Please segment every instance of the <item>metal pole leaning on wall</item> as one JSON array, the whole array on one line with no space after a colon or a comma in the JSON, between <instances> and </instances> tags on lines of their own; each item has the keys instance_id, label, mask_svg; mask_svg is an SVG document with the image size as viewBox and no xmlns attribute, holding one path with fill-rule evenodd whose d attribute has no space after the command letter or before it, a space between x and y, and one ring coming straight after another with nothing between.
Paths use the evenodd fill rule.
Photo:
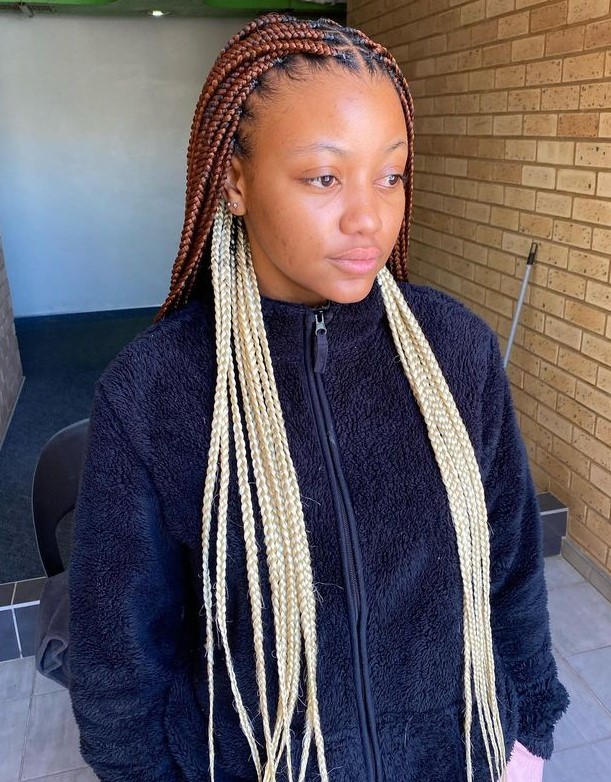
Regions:
<instances>
[{"instance_id":1,"label":"metal pole leaning on wall","mask_svg":"<svg viewBox=\"0 0 611 782\"><path fill-rule=\"evenodd\" d=\"M525 268L525 274L523 279L521 288L514 312L510 333L507 344L503 361L503 365L506 370L508 362L520 316L521 310L525 296L532 267L536 257L538 246L537 242L532 242Z\"/></svg>"}]
</instances>

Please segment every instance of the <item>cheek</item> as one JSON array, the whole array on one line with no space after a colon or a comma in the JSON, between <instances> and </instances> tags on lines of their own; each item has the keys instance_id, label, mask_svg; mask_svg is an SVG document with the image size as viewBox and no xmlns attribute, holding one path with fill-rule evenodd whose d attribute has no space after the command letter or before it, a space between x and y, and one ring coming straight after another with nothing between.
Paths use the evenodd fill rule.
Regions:
<instances>
[{"instance_id":1,"label":"cheek","mask_svg":"<svg viewBox=\"0 0 611 782\"><path fill-rule=\"evenodd\" d=\"M388 239L392 247L393 246L399 233L405 217L405 198L401 198L399 204L394 208L389 216L387 224L388 226Z\"/></svg>"},{"instance_id":2,"label":"cheek","mask_svg":"<svg viewBox=\"0 0 611 782\"><path fill-rule=\"evenodd\" d=\"M286 230L287 220L286 210L276 207L277 202L273 201L264 201L262 198L257 204L257 208L251 213L254 226L256 226L256 230L260 243L269 250L276 248L285 249L287 240Z\"/></svg>"},{"instance_id":3,"label":"cheek","mask_svg":"<svg viewBox=\"0 0 611 782\"><path fill-rule=\"evenodd\" d=\"M285 260L290 265L300 264L302 257L311 257L324 245L325 237L330 236L329 215L304 208L288 209L276 212L274 219L278 228L275 241L280 244L285 252Z\"/></svg>"},{"instance_id":4,"label":"cheek","mask_svg":"<svg viewBox=\"0 0 611 782\"><path fill-rule=\"evenodd\" d=\"M290 255L292 248L293 243L291 239L287 233L283 231L278 237L277 242L278 240L279 249L283 256L287 261L290 265Z\"/></svg>"}]
</instances>

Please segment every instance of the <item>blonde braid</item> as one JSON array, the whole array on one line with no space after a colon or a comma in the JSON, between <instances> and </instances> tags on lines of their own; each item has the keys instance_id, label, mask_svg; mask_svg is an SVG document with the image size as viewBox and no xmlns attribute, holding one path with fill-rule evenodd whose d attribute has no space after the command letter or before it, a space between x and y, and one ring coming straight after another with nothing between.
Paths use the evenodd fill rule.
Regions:
<instances>
[{"instance_id":1,"label":"blonde braid","mask_svg":"<svg viewBox=\"0 0 611 782\"><path fill-rule=\"evenodd\" d=\"M290 682L288 704L284 704L287 731L290 726L289 716L293 713L298 694L301 640L296 582L300 581L295 571L293 560L296 548L286 524L281 524L280 529L287 558L286 562L288 587L291 593L287 608L287 632L290 637L287 659L288 678ZM277 416L279 405L277 398L272 392L272 384L269 373L270 361L266 361L258 339L255 350L258 364L261 371L257 379L262 385L265 404L274 415L267 424L271 427L266 434L274 445L275 452L273 457L280 468L278 475L284 474L289 467L284 457L282 432L283 422ZM254 324L256 333L261 334L262 323L256 278L250 261L245 254L248 250L242 232L240 230L237 251L237 265L243 276L246 300L243 305L246 325ZM283 503L291 500L285 496L284 487L277 482L275 489ZM284 506L284 518L287 522L295 515ZM286 756L291 775L290 757ZM272 478L278 477L274 470ZM249 328L248 335L253 332Z\"/></svg>"},{"instance_id":2,"label":"blonde braid","mask_svg":"<svg viewBox=\"0 0 611 782\"><path fill-rule=\"evenodd\" d=\"M286 670L281 661L287 659L286 625L287 605L287 585L292 568L287 556L285 538L279 528L279 520L283 517L277 514L276 507L282 513L282 500L274 474L267 473L266 466L273 458L266 433L268 423L265 419L265 399L261 400L255 392L262 384L256 344L249 319L244 288L243 269L238 272L236 319L236 361L241 375L242 387L247 391L244 400L249 441L252 446L252 457L255 480L260 490L258 498L262 517L270 578L277 652L276 658L279 683L279 696L278 713L283 715L286 721ZM277 755L279 735L276 731L268 749L268 758L272 756L274 769L279 759ZM286 741L287 728L285 720L284 729Z\"/></svg>"},{"instance_id":3,"label":"blonde braid","mask_svg":"<svg viewBox=\"0 0 611 782\"><path fill-rule=\"evenodd\" d=\"M315 692L316 624L311 569L309 550L298 485L288 447L284 422L276 387L271 359L267 342L256 278L250 255L250 250L240 225L237 247L237 265L248 281L248 301L244 309L248 312L249 333L257 334L256 347L258 366L261 373L259 378L269 413L267 437L275 446L273 461L269 461L269 474L273 477L288 476L290 481L278 484L279 500L288 503L284 510L284 520L290 530L291 541L286 551L290 562L295 556L297 564L296 571L297 579L298 605L294 607L296 618L301 612L302 628L306 650L306 666L309 678L315 686L308 689L309 708L300 779L304 772L310 745L308 731L313 727L319 756L323 755L324 749L318 714L318 706ZM297 696L299 683L300 645L293 644L295 657L295 675L291 691L290 710L292 714ZM264 452L269 453L265 437L262 445ZM296 641L301 644L297 627ZM254 407L259 406L255 398Z\"/></svg>"},{"instance_id":4,"label":"blonde braid","mask_svg":"<svg viewBox=\"0 0 611 782\"><path fill-rule=\"evenodd\" d=\"M306 648L306 664L309 678L315 683L316 635L315 604L312 579L308 575L311 571L310 555L299 490L288 446L282 412L275 384L272 361L269 351L263 319L256 277L250 256L250 250L243 231L239 232L237 265L249 278L249 321L260 336L260 358L266 367L263 375L266 380L264 389L273 418L269 430L276 448L275 462L279 467L278 474L292 476L290 485L283 484L280 489L289 509L285 518L290 528L291 538L290 552L299 563L296 569L297 580L298 608L302 618L302 630ZM304 778L313 730L319 757L325 755L315 690L308 690L308 715L299 780ZM295 647L297 656L296 662L297 666L291 698L291 704L296 700L298 688L299 647ZM297 638L301 641L297 630Z\"/></svg>"},{"instance_id":5,"label":"blonde braid","mask_svg":"<svg viewBox=\"0 0 611 782\"><path fill-rule=\"evenodd\" d=\"M206 634L207 666L209 693L209 717L208 732L211 780L214 780L213 712L214 702L213 670L214 660L213 617L211 582L209 563L213 495L220 463L221 479L221 499L218 515L216 591L217 595L217 620L225 653L232 691L235 697L241 726L249 744L259 779L261 778L260 765L252 724L243 704L232 663L228 645L225 606L225 576L227 500L224 487L229 481L228 416L229 405L227 391L228 378L232 370L231 342L230 337L232 292L233 288L231 265L213 261L222 257L231 233L231 219L225 214L220 213L215 221L212 239L212 280L216 299L220 304L215 320L217 367L217 377L211 431L211 440L202 507L202 552L204 605L206 613Z\"/></svg>"},{"instance_id":6,"label":"blonde braid","mask_svg":"<svg viewBox=\"0 0 611 782\"><path fill-rule=\"evenodd\" d=\"M377 275L394 341L407 377L426 423L429 436L447 493L456 535L463 589L465 724L466 759L468 780L473 778L471 751L472 691L474 693L492 780L501 779L505 765L505 747L495 688L495 675L490 618L490 552L486 505L481 475L470 438L438 363L425 336L392 275L386 268Z\"/></svg>"},{"instance_id":7,"label":"blonde braid","mask_svg":"<svg viewBox=\"0 0 611 782\"><path fill-rule=\"evenodd\" d=\"M274 782L279 762L285 753L289 779L293 779L290 728L298 697L303 636L305 653L307 704L299 780L303 780L312 737L316 742L318 763L322 781L328 782L319 713L316 678L317 636L313 577L305 523L296 474L292 463L268 346L254 270L240 220L235 222L224 204L217 209L211 242L212 278L215 302L217 373L209 455L202 508L202 538L204 606L206 613L206 648L208 661L210 774L214 779L213 713L213 617L217 624L242 729L247 738L260 782ZM228 641L226 610L226 574L230 431L234 439L241 513L244 523L244 536L255 653L255 665L266 751L265 766L261 762L251 721L239 692ZM246 441L250 453L264 537L272 599L279 692L275 726L272 733L267 703L261 592L253 506L249 483ZM216 613L213 608L209 561L213 494L218 482L219 494L216 548ZM245 435L242 414L246 423Z\"/></svg>"}]
</instances>

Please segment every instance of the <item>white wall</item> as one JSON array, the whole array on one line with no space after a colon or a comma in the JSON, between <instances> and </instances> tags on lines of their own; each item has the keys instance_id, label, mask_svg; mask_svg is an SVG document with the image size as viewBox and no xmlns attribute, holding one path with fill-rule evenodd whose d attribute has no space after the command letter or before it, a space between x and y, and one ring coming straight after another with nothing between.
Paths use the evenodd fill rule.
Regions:
<instances>
[{"instance_id":1,"label":"white wall","mask_svg":"<svg viewBox=\"0 0 611 782\"><path fill-rule=\"evenodd\" d=\"M195 105L207 73L223 44L245 21L234 19L89 19L37 16L31 19L3 14L0 23L0 218L7 269L16 316L115 309L158 305L165 296L182 226L188 136Z\"/></svg>"}]
</instances>

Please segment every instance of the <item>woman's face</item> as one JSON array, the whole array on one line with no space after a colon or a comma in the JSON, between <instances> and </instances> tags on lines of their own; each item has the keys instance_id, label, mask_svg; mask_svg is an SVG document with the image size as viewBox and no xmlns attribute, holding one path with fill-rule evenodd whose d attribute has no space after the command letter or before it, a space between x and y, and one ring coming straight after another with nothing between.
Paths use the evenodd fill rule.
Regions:
<instances>
[{"instance_id":1,"label":"woman's face","mask_svg":"<svg viewBox=\"0 0 611 782\"><path fill-rule=\"evenodd\" d=\"M376 275L388 260L404 218L405 199L403 177L407 156L407 130L399 97L389 77L352 73L333 67L296 81L280 77L271 98L252 97L254 118L249 129L249 154L245 159L234 156L226 186L228 201L238 204L233 211L244 218L261 295L271 298L313 305L330 300L342 303L358 302L370 292Z\"/></svg>"}]
</instances>

